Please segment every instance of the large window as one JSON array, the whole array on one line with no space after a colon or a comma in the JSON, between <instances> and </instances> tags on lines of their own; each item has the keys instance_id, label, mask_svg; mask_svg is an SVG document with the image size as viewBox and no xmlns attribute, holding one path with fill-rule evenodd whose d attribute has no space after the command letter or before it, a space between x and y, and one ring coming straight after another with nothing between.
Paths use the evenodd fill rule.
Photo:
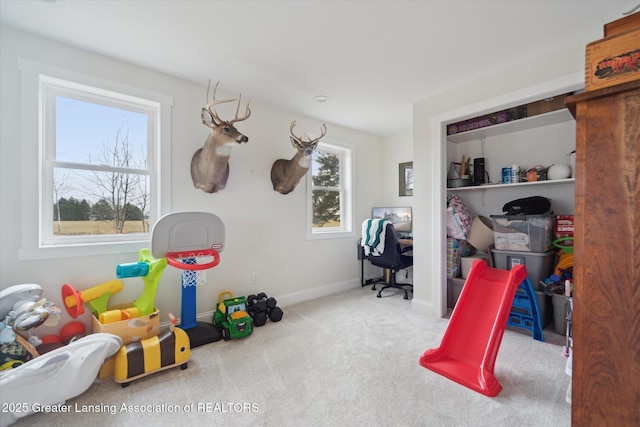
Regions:
<instances>
[{"instance_id":1,"label":"large window","mask_svg":"<svg viewBox=\"0 0 640 427\"><path fill-rule=\"evenodd\" d=\"M163 211L166 201L161 199L162 177L161 170L168 167L168 162L162 160L162 149L169 135L163 121L169 119L170 99L157 95L151 95L115 84L72 75L60 79L60 70L43 70L28 62L22 68L25 75L23 87L28 94L36 84L38 120L24 122L25 140L29 141L30 127L37 127L36 150L25 150L24 161L38 163L37 179L28 179L26 185L37 189L37 207L31 200L23 201L23 210L37 210L37 236L28 234L23 244L23 258L50 257L42 254L34 255L33 251L54 248L84 248L76 255L96 253L91 247L108 245L112 251L120 244L148 242L150 229Z\"/></svg>"},{"instance_id":2,"label":"large window","mask_svg":"<svg viewBox=\"0 0 640 427\"><path fill-rule=\"evenodd\" d=\"M334 237L344 237L353 235L352 222L352 149L341 145L331 144L320 142L313 156L311 172L308 181L308 203L309 207L308 230L307 236L311 238Z\"/></svg>"}]
</instances>

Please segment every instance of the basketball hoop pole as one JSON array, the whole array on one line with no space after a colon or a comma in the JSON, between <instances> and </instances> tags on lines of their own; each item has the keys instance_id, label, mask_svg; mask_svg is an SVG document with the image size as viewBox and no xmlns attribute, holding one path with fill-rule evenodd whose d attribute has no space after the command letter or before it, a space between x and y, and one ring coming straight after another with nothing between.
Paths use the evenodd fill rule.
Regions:
<instances>
[{"instance_id":1,"label":"basketball hoop pole","mask_svg":"<svg viewBox=\"0 0 640 427\"><path fill-rule=\"evenodd\" d=\"M183 273L182 278L182 288L181 311L181 321L180 328L187 331L197 327L196 312L196 298L197 280L195 274L191 275L188 279ZM195 263L195 260L189 259L182 260L186 264L191 264ZM185 283L186 279L192 282L190 283Z\"/></svg>"},{"instance_id":2,"label":"basketball hoop pole","mask_svg":"<svg viewBox=\"0 0 640 427\"><path fill-rule=\"evenodd\" d=\"M198 281L196 272L205 270L217 266L220 260L218 252L212 249L211 250L191 252L169 253L166 255L169 265L183 270L182 281L181 319L179 327L185 331L190 338L191 348L217 341L221 339L220 331L211 324L204 322L198 322L196 316L196 296ZM198 262L200 257L213 257L213 261L202 263Z\"/></svg>"}]
</instances>

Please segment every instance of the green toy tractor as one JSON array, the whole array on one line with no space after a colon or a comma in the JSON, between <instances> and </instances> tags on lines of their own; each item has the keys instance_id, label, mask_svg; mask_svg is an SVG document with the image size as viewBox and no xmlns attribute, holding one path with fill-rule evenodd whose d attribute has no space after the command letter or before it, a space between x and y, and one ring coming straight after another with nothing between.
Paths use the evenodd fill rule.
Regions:
<instances>
[{"instance_id":1,"label":"green toy tractor","mask_svg":"<svg viewBox=\"0 0 640 427\"><path fill-rule=\"evenodd\" d=\"M234 297L230 291L224 291L219 294L219 303L213 317L213 325L221 330L222 338L225 340L241 338L250 335L253 330L253 318L247 313L246 301L245 297ZM222 298L226 295L230 297L226 299Z\"/></svg>"}]
</instances>

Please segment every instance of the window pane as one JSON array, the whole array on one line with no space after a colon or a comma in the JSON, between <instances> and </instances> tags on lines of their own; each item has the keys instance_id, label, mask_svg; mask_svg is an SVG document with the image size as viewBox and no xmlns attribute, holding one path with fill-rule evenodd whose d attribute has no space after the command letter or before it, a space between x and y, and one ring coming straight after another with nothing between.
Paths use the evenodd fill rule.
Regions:
<instances>
[{"instance_id":1,"label":"window pane","mask_svg":"<svg viewBox=\"0 0 640 427\"><path fill-rule=\"evenodd\" d=\"M326 228L333 227L341 227L340 195L340 191L318 190L313 190L312 194L313 202L313 222L312 227L317 228L322 227Z\"/></svg>"},{"instance_id":2,"label":"window pane","mask_svg":"<svg viewBox=\"0 0 640 427\"><path fill-rule=\"evenodd\" d=\"M64 168L54 168L53 207L54 235L72 235L115 234L148 232L148 225L150 194L149 175L131 174L120 172L89 171Z\"/></svg>"},{"instance_id":3,"label":"window pane","mask_svg":"<svg viewBox=\"0 0 640 427\"><path fill-rule=\"evenodd\" d=\"M91 164L97 165L106 164L112 166L125 166L124 151L128 154L126 167L142 168L146 163L147 156L148 126L148 118L146 114L60 96L55 96L55 121L56 125L55 148L55 157L57 161ZM118 159L113 158L113 154L120 154Z\"/></svg>"},{"instance_id":4,"label":"window pane","mask_svg":"<svg viewBox=\"0 0 640 427\"><path fill-rule=\"evenodd\" d=\"M313 159L313 186L330 187L338 187L340 184L340 158L338 155L324 151L317 150L314 154Z\"/></svg>"}]
</instances>

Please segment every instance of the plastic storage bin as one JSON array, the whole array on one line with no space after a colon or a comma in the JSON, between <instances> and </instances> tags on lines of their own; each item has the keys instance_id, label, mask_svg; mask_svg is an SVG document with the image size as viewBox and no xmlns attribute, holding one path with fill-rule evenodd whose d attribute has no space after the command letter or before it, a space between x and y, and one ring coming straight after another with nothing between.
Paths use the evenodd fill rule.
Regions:
<instances>
[{"instance_id":1,"label":"plastic storage bin","mask_svg":"<svg viewBox=\"0 0 640 427\"><path fill-rule=\"evenodd\" d=\"M552 297L554 320L554 328L557 333L561 335L565 335L567 325L566 320L566 316L570 306L569 300L566 296L558 294L553 294Z\"/></svg>"},{"instance_id":2,"label":"plastic storage bin","mask_svg":"<svg viewBox=\"0 0 640 427\"><path fill-rule=\"evenodd\" d=\"M542 291L543 288L540 282L549 277L553 272L555 264L556 250L552 250L542 253L528 252L508 251L492 249L491 252L495 268L509 270L516 265L525 265L528 276L531 281L535 291Z\"/></svg>"},{"instance_id":3,"label":"plastic storage bin","mask_svg":"<svg viewBox=\"0 0 640 427\"><path fill-rule=\"evenodd\" d=\"M554 215L550 214L544 214L542 215L520 215L516 216L494 215L491 216L493 227L495 249L502 250L533 252L545 252L553 249Z\"/></svg>"}]
</instances>

